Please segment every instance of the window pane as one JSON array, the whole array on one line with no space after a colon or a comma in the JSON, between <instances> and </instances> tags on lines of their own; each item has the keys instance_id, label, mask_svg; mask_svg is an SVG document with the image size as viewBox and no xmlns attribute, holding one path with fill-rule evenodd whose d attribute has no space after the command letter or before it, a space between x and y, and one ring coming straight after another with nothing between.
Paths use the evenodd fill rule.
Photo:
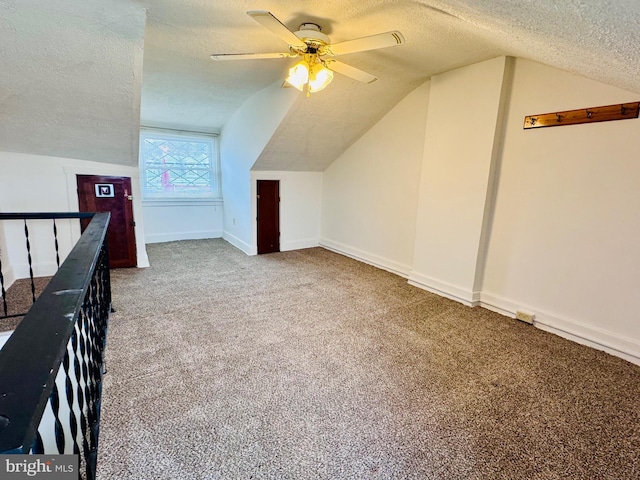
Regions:
<instances>
[{"instance_id":1,"label":"window pane","mask_svg":"<svg viewBox=\"0 0 640 480\"><path fill-rule=\"evenodd\" d=\"M145 133L141 137L141 160L143 189L145 198L162 197L184 197L188 198L205 197L218 197L218 182L216 176L218 170L217 159L214 155L213 139L195 137L160 135Z\"/></svg>"}]
</instances>

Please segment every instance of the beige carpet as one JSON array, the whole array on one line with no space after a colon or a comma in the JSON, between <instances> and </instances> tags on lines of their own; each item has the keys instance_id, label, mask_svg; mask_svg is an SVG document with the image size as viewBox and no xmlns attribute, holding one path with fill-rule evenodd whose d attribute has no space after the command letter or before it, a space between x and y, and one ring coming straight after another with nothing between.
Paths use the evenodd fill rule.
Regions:
<instances>
[{"instance_id":1,"label":"beige carpet","mask_svg":"<svg viewBox=\"0 0 640 480\"><path fill-rule=\"evenodd\" d=\"M109 333L98 468L98 479L499 479L640 479L640 367L480 308L468 308L408 285L404 279L319 248L249 258L221 239L149 245L151 268L112 271L114 307Z\"/></svg>"},{"instance_id":2,"label":"beige carpet","mask_svg":"<svg viewBox=\"0 0 640 480\"><path fill-rule=\"evenodd\" d=\"M6 291L7 315L14 315L26 313L30 309L33 304L31 286L31 280L28 278L16 280ZM7 318L0 318L0 332L14 330L24 316L22 316ZM37 299L52 277L38 277L34 279L35 294ZM0 316L4 316L4 307L2 303L2 299L0 296Z\"/></svg>"}]
</instances>

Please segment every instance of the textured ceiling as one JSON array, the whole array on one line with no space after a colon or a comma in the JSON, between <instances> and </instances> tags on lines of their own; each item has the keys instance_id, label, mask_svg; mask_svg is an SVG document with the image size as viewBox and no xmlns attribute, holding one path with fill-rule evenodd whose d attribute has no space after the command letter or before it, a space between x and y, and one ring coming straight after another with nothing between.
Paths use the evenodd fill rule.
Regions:
<instances>
[{"instance_id":1,"label":"textured ceiling","mask_svg":"<svg viewBox=\"0 0 640 480\"><path fill-rule=\"evenodd\" d=\"M640 2L636 0L335 0L250 0L0 0L0 150L27 152L111 162L136 164L138 117L142 124L203 131L218 131L248 97L283 78L293 59L216 62L209 59L210 53L281 52L285 44L244 13L251 9L269 10L292 30L307 21L318 23L334 42L391 30L400 30L407 40L403 46L343 56L340 60L380 77L369 86L338 75L327 89L306 99L302 93L253 167L259 169L322 170L412 89L434 74L500 55L523 57L640 93ZM144 42L143 75L140 79L143 38Z\"/></svg>"},{"instance_id":2,"label":"textured ceiling","mask_svg":"<svg viewBox=\"0 0 640 480\"><path fill-rule=\"evenodd\" d=\"M124 164L137 164L138 134L145 12L139 5L123 0L113 0L109 3L97 0L0 0L0 151L12 151Z\"/></svg>"},{"instance_id":3,"label":"textured ceiling","mask_svg":"<svg viewBox=\"0 0 640 480\"><path fill-rule=\"evenodd\" d=\"M396 29L403 33L407 44L387 49L343 56L341 60L378 76L378 82L366 85L338 75L327 89L308 98L300 96L255 164L253 169L323 170L363 133L410 91L432 75L503 54L527 58L628 89L640 92L640 2L633 0L604 1L556 0L328 0L320 1L148 0L148 22L146 35L142 113L143 123L213 131L221 129L229 117L248 96L282 78L294 59L215 62L208 59L209 53L282 52L284 43L245 14L247 10L258 9L269 10L293 31L303 22L316 22L336 42Z\"/></svg>"}]
</instances>

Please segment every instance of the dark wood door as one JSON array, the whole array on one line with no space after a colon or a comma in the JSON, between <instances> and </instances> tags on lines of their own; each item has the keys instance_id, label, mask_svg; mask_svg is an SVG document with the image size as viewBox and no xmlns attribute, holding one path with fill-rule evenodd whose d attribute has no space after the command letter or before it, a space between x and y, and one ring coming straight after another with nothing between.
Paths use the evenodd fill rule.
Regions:
<instances>
[{"instance_id":1,"label":"dark wood door","mask_svg":"<svg viewBox=\"0 0 640 480\"><path fill-rule=\"evenodd\" d=\"M258 254L262 254L276 252L280 252L279 235L279 181L275 180L257 180L257 248Z\"/></svg>"},{"instance_id":2,"label":"dark wood door","mask_svg":"<svg viewBox=\"0 0 640 480\"><path fill-rule=\"evenodd\" d=\"M135 267L137 263L136 255L135 224L133 216L131 181L129 177L77 175L79 211L84 212L111 212L111 218L107 233L110 268ZM82 230L87 227L88 221L84 220L82 224Z\"/></svg>"}]
</instances>

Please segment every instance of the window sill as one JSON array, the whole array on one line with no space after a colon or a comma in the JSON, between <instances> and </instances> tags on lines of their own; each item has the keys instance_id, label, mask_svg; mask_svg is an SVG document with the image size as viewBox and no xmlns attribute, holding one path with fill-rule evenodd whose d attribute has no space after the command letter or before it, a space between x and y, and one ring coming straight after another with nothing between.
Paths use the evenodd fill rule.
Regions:
<instances>
[{"instance_id":1,"label":"window sill","mask_svg":"<svg viewBox=\"0 0 640 480\"><path fill-rule=\"evenodd\" d=\"M179 206L223 206L223 200L219 198L187 199L179 199L143 199L142 202L143 207L165 207L170 206L174 207Z\"/></svg>"}]
</instances>

